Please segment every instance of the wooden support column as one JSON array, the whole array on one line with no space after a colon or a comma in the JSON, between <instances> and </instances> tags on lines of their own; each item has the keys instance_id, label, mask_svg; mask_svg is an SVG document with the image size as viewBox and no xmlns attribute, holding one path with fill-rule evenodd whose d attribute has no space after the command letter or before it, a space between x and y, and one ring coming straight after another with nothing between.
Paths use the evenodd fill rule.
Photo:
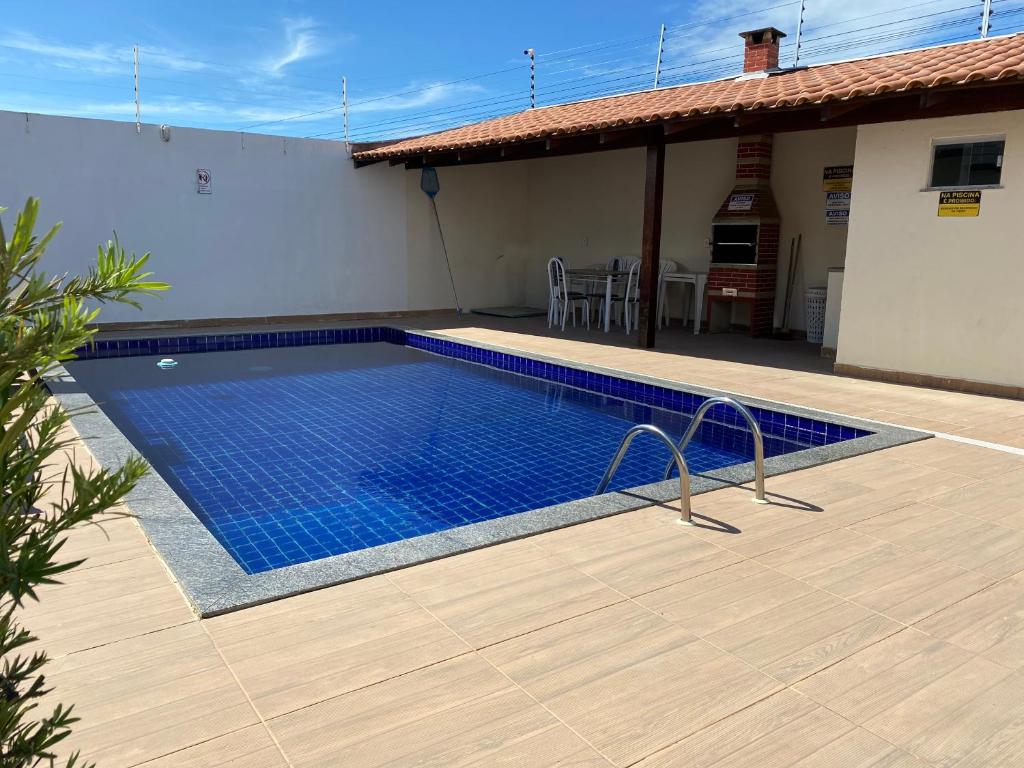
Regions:
<instances>
[{"instance_id":1,"label":"wooden support column","mask_svg":"<svg viewBox=\"0 0 1024 768\"><path fill-rule=\"evenodd\" d=\"M647 145L645 187L638 312L639 346L643 348L654 348L658 321L657 302L660 262L665 152L664 140Z\"/></svg>"}]
</instances>

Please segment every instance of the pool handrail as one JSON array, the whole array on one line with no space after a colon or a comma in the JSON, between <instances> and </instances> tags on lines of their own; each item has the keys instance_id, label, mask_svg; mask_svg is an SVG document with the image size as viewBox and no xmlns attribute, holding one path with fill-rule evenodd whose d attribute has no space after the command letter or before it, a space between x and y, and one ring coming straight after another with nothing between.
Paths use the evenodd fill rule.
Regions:
<instances>
[{"instance_id":1,"label":"pool handrail","mask_svg":"<svg viewBox=\"0 0 1024 768\"><path fill-rule=\"evenodd\" d=\"M724 396L716 396L705 400L697 410L686 432L676 447L681 455L694 436L702 420L709 410L716 405L728 405L738 412L746 421L753 435L754 442L755 484L755 496L754 501L758 503L768 503L765 497L765 481L763 435L759 425L754 417L746 407L732 398ZM669 480L674 461L670 461L667 465L664 473L663 480Z\"/></svg>"},{"instance_id":2,"label":"pool handrail","mask_svg":"<svg viewBox=\"0 0 1024 768\"><path fill-rule=\"evenodd\" d=\"M691 525L690 483L689 472L681 451L677 447L670 436L658 427L648 424L640 424L632 427L626 432L617 451L595 491L595 495L601 495L607 488L631 443L639 434L646 433L652 434L662 440L672 453L670 464L675 463L679 470L680 484L680 506L681 516L680 523Z\"/></svg>"}]
</instances>

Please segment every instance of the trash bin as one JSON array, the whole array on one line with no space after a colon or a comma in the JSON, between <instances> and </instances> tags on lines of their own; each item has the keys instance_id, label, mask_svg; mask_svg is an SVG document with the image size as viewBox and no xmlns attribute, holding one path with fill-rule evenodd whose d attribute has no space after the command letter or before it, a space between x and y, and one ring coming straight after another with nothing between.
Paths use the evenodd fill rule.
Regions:
<instances>
[{"instance_id":1,"label":"trash bin","mask_svg":"<svg viewBox=\"0 0 1024 768\"><path fill-rule=\"evenodd\" d=\"M827 287L809 287L805 293L805 316L807 341L816 344L821 344L823 340L827 291Z\"/></svg>"}]
</instances>

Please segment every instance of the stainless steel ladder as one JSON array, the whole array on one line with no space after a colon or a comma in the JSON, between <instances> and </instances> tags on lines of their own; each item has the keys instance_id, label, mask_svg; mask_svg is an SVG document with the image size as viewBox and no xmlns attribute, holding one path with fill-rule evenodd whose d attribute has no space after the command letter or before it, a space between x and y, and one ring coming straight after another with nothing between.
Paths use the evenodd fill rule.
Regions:
<instances>
[{"instance_id":1,"label":"stainless steel ladder","mask_svg":"<svg viewBox=\"0 0 1024 768\"><path fill-rule=\"evenodd\" d=\"M694 436L701 422L709 410L716 405L726 405L731 407L739 413L745 420L752 433L754 442L755 484L755 502L764 504L768 503L765 496L764 457L763 434L756 420L747 408L732 398L721 396L707 399L697 410L686 432L677 446L677 450L681 455ZM670 478L673 463L671 460L666 466L663 481Z\"/></svg>"},{"instance_id":2,"label":"stainless steel ladder","mask_svg":"<svg viewBox=\"0 0 1024 768\"><path fill-rule=\"evenodd\" d=\"M681 451L677 447L670 436L658 427L648 424L642 424L631 427L625 434L616 453L606 471L596 490L594 495L600 495L604 493L615 474L624 456L633 440L639 435L645 432L656 436L668 447L672 454L670 465L674 463L679 468L681 523L691 525L690 480L687 466Z\"/></svg>"},{"instance_id":3,"label":"stainless steel ladder","mask_svg":"<svg viewBox=\"0 0 1024 768\"><path fill-rule=\"evenodd\" d=\"M595 495L601 495L606 491L632 441L641 433L649 433L659 438L671 451L672 456L666 467L663 480L669 480L673 463L679 471L681 523L691 525L691 487L688 469L683 453L707 412L716 405L723 404L733 408L743 416L753 434L755 454L755 503L768 504L765 495L763 435L757 421L746 407L729 397L713 397L705 401L697 410L685 434L677 445L662 429L650 424L635 425L626 432L617 451L595 491Z\"/></svg>"}]
</instances>

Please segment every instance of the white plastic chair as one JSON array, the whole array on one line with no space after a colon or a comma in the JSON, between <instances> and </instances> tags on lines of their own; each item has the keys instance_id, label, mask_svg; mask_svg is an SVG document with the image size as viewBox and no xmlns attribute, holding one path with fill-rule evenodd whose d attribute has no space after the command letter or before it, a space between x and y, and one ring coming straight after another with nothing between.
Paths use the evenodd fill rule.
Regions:
<instances>
[{"instance_id":1,"label":"white plastic chair","mask_svg":"<svg viewBox=\"0 0 1024 768\"><path fill-rule=\"evenodd\" d=\"M629 281L628 276L625 284L620 283L615 286L613 286L613 304L618 304L618 311L615 315L615 320L620 326L624 324L624 308L626 303L624 300L627 295L629 286ZM638 269L642 259L637 257L617 257L618 264L617 269L629 272L635 265ZM638 277L635 289L638 289ZM622 285L621 291L617 286Z\"/></svg>"},{"instance_id":2,"label":"white plastic chair","mask_svg":"<svg viewBox=\"0 0 1024 768\"><path fill-rule=\"evenodd\" d=\"M578 280L570 281L570 291L574 290L585 295L590 304L590 314L596 308L598 311L598 322L600 323L603 316L603 305L605 296L604 283L603 279L599 281L594 279L587 280ZM603 263L594 263L587 266L586 269L604 269L608 266Z\"/></svg>"},{"instance_id":3,"label":"white plastic chair","mask_svg":"<svg viewBox=\"0 0 1024 768\"><path fill-rule=\"evenodd\" d=\"M665 273L677 272L678 266L676 262L669 260L661 260L659 265L658 304L659 327L669 325L669 308L667 300L667 285L664 280Z\"/></svg>"},{"instance_id":4,"label":"white plastic chair","mask_svg":"<svg viewBox=\"0 0 1024 768\"><path fill-rule=\"evenodd\" d=\"M639 285L641 261L637 259L632 262L629 267L625 291L621 297L613 298L613 303L620 304L621 315L624 316L626 334L628 335L638 324Z\"/></svg>"},{"instance_id":5,"label":"white plastic chair","mask_svg":"<svg viewBox=\"0 0 1024 768\"><path fill-rule=\"evenodd\" d=\"M590 329L590 304L585 294L575 291L570 291L566 277L566 268L562 258L556 257L549 260L547 268L549 287L549 309L548 313L549 329L556 322L560 322L561 329L564 331L570 308L572 311L573 327L576 327L576 308L578 303L583 305L583 316L586 322L586 327Z\"/></svg>"}]
</instances>

